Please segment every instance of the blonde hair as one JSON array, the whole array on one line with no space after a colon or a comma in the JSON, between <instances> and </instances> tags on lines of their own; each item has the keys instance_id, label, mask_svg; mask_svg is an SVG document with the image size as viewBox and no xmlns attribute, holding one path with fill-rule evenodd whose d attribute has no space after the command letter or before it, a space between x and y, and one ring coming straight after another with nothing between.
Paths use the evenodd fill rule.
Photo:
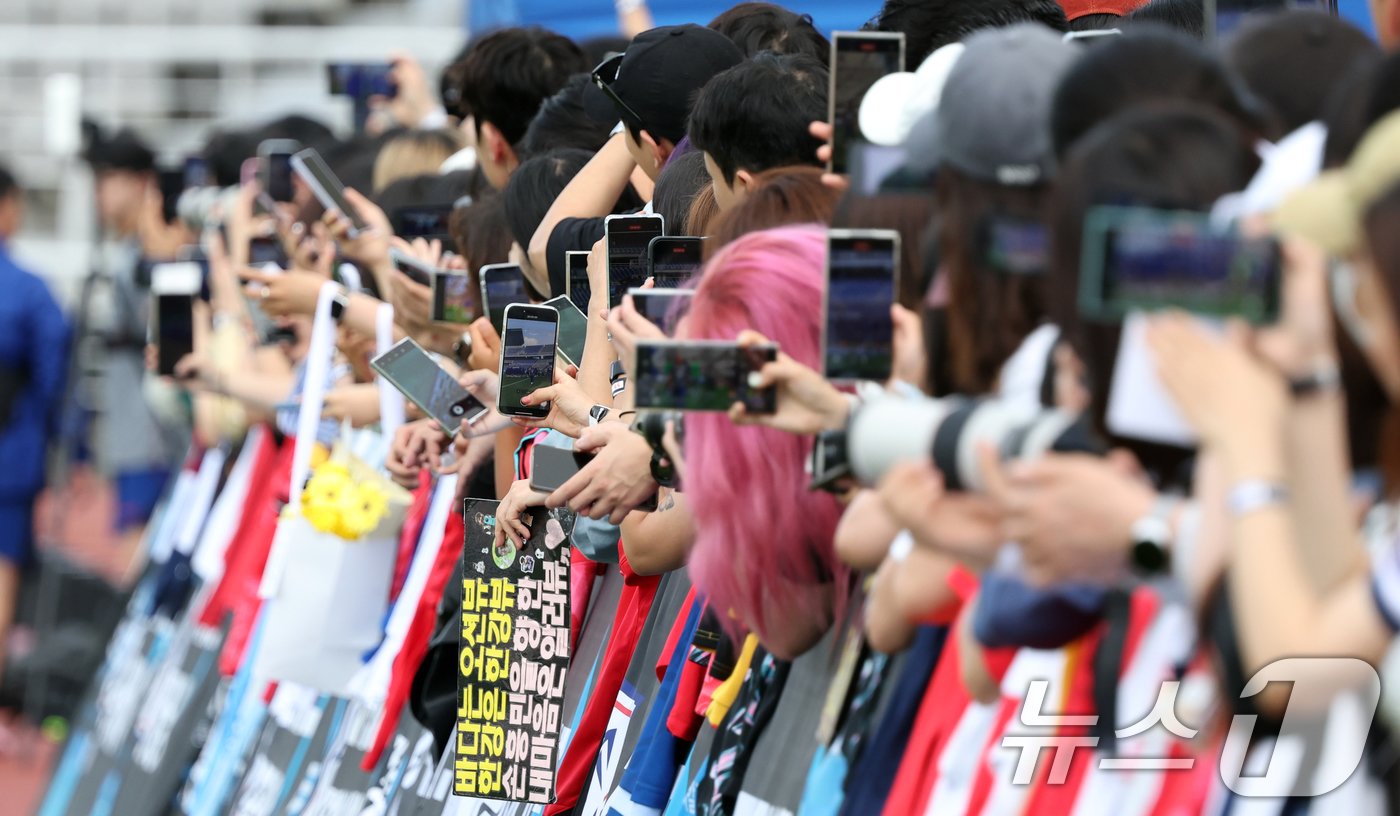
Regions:
<instances>
[{"instance_id":1,"label":"blonde hair","mask_svg":"<svg viewBox=\"0 0 1400 816\"><path fill-rule=\"evenodd\" d=\"M414 176L437 173L444 161L464 147L463 137L457 130L407 130L389 138L380 149L375 162L373 172L373 187L377 193L397 180Z\"/></svg>"}]
</instances>

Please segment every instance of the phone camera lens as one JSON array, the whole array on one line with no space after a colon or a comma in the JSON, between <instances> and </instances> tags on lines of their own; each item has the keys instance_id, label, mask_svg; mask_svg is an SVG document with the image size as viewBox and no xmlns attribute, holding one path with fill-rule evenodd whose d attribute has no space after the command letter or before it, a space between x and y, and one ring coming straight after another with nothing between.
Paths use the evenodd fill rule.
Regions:
<instances>
[{"instance_id":1,"label":"phone camera lens","mask_svg":"<svg viewBox=\"0 0 1400 816\"><path fill-rule=\"evenodd\" d=\"M451 407L451 412L453 416L460 416L464 415L465 411L464 405L456 404Z\"/></svg>"}]
</instances>

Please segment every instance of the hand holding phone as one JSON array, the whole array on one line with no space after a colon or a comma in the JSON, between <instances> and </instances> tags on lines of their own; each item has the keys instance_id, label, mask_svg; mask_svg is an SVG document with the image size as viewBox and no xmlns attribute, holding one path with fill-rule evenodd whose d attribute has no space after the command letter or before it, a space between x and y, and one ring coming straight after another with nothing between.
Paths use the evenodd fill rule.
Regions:
<instances>
[{"instance_id":1,"label":"hand holding phone","mask_svg":"<svg viewBox=\"0 0 1400 816\"><path fill-rule=\"evenodd\" d=\"M309 147L293 155L290 161L293 170L306 183L320 203L327 209L338 211L350 220L350 228L347 233L348 237L355 238L369 227L355 207L346 198L343 184L332 172L317 150Z\"/></svg>"},{"instance_id":2,"label":"hand holding phone","mask_svg":"<svg viewBox=\"0 0 1400 816\"><path fill-rule=\"evenodd\" d=\"M844 175L848 172L848 160L852 145L862 139L859 126L860 105L872 85L883 76L905 70L905 37L903 33L867 32L838 32L833 33L831 44L829 103L829 121L832 126L831 155L828 172Z\"/></svg>"},{"instance_id":3,"label":"hand holding phone","mask_svg":"<svg viewBox=\"0 0 1400 816\"><path fill-rule=\"evenodd\" d=\"M885 230L831 230L828 235L827 282L823 297L823 371L828 378L841 381L882 381L889 378L892 369L894 329L890 309L895 299L895 279L899 265L900 240L897 232Z\"/></svg>"},{"instance_id":4,"label":"hand holding phone","mask_svg":"<svg viewBox=\"0 0 1400 816\"><path fill-rule=\"evenodd\" d=\"M498 333L502 333L505 311L510 305L528 303L529 299L522 270L518 265L506 263L483 266L479 272L481 290L481 312L488 317Z\"/></svg>"},{"instance_id":5,"label":"hand holding phone","mask_svg":"<svg viewBox=\"0 0 1400 816\"><path fill-rule=\"evenodd\" d=\"M449 433L456 432L462 423L472 424L490 411L487 407L463 388L452 375L440 366L411 338L405 338L387 351L371 360L371 367L392 384L429 417L436 420L443 429Z\"/></svg>"},{"instance_id":6,"label":"hand holding phone","mask_svg":"<svg viewBox=\"0 0 1400 816\"><path fill-rule=\"evenodd\" d=\"M292 178L292 157L301 149L301 145L293 139L270 139L262 142L258 148L259 178L262 189L273 202L291 202L295 196Z\"/></svg>"},{"instance_id":7,"label":"hand holding phone","mask_svg":"<svg viewBox=\"0 0 1400 816\"><path fill-rule=\"evenodd\" d=\"M177 363L194 351L194 302L201 286L201 271L198 264L191 262L168 263L153 266L151 292L155 302L151 317L150 336L157 349L157 375L175 377Z\"/></svg>"},{"instance_id":8,"label":"hand holding phone","mask_svg":"<svg viewBox=\"0 0 1400 816\"><path fill-rule=\"evenodd\" d=\"M522 399L540 388L553 384L559 317L555 309L548 306L517 303L506 306L503 322L500 368L500 389L497 406L498 413L508 416L542 418L549 415L548 405L524 405Z\"/></svg>"}]
</instances>

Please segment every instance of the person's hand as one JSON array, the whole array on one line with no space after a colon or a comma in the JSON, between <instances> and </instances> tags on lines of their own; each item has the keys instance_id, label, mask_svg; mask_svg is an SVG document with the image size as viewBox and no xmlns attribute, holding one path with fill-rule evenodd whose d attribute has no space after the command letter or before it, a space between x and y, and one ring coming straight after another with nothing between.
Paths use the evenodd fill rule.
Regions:
<instances>
[{"instance_id":1,"label":"person's hand","mask_svg":"<svg viewBox=\"0 0 1400 816\"><path fill-rule=\"evenodd\" d=\"M329 209L322 217L322 222L329 230L345 257L373 268L389 264L389 242L393 232L384 211L367 198L351 188L345 188L345 199L368 226L351 238L352 224L348 214Z\"/></svg>"},{"instance_id":2,"label":"person's hand","mask_svg":"<svg viewBox=\"0 0 1400 816\"><path fill-rule=\"evenodd\" d=\"M1315 373L1321 368L1336 365L1337 353L1333 328L1331 299L1328 288L1328 259L1324 251L1307 241L1295 238L1283 242L1284 277L1282 284L1280 321L1275 325L1256 329L1256 351L1287 376L1300 377Z\"/></svg>"},{"instance_id":3,"label":"person's hand","mask_svg":"<svg viewBox=\"0 0 1400 816\"><path fill-rule=\"evenodd\" d=\"M637 344L639 340L666 340L666 334L637 311L630 295L624 296L622 304L608 313L607 327L611 335L611 341L626 372L631 376L635 370Z\"/></svg>"},{"instance_id":4,"label":"person's hand","mask_svg":"<svg viewBox=\"0 0 1400 816\"><path fill-rule=\"evenodd\" d=\"M369 100L371 107L384 109L400 127L415 129L437 108L425 73L420 63L412 56L404 52L396 52L390 55L390 66L389 79L396 89L394 97L388 98L375 96Z\"/></svg>"},{"instance_id":5,"label":"person's hand","mask_svg":"<svg viewBox=\"0 0 1400 816\"><path fill-rule=\"evenodd\" d=\"M472 484L472 477L478 468L491 461L495 450L495 441L489 434L465 440L459 437L454 449L457 453L457 459L454 465L445 469L456 473L458 480L453 501L453 507L461 507L469 495ZM460 446L464 440L466 447Z\"/></svg>"},{"instance_id":6,"label":"person's hand","mask_svg":"<svg viewBox=\"0 0 1400 816\"><path fill-rule=\"evenodd\" d=\"M431 419L421 419L402 425L396 432L386 460L386 468L395 482L409 489L415 489L419 486L421 470L426 466L437 470L441 468L441 455L444 447L449 441L437 422Z\"/></svg>"},{"instance_id":7,"label":"person's hand","mask_svg":"<svg viewBox=\"0 0 1400 816\"><path fill-rule=\"evenodd\" d=\"M186 355L177 362L174 368L174 380L187 390L213 390L218 375L211 360L206 354L197 351ZM156 347L148 345L147 363L151 371L156 368L153 352Z\"/></svg>"},{"instance_id":8,"label":"person's hand","mask_svg":"<svg viewBox=\"0 0 1400 816\"><path fill-rule=\"evenodd\" d=\"M548 497L547 505L552 508L566 505L579 514L595 519L608 518L614 524L620 524L626 515L656 493L657 486L650 473L651 449L648 442L622 422L608 421L582 432L575 446L576 452L597 452L592 461Z\"/></svg>"},{"instance_id":9,"label":"person's hand","mask_svg":"<svg viewBox=\"0 0 1400 816\"><path fill-rule=\"evenodd\" d=\"M379 395L377 386L373 384L350 383L334 387L327 392L324 398L322 413L323 417L339 421L349 421L354 428L362 428L379 420L380 412Z\"/></svg>"},{"instance_id":10,"label":"person's hand","mask_svg":"<svg viewBox=\"0 0 1400 816\"><path fill-rule=\"evenodd\" d=\"M512 418L500 414L496 409L499 392L499 377L496 372L483 369L478 369L465 372L459 377L459 383L488 408L488 413L472 424L462 419L459 432L461 438L472 438L489 435L512 425Z\"/></svg>"},{"instance_id":11,"label":"person's hand","mask_svg":"<svg viewBox=\"0 0 1400 816\"><path fill-rule=\"evenodd\" d=\"M417 335L432 328L432 287L419 283L395 268L390 276L389 301L394 309L394 321L405 329L407 333Z\"/></svg>"},{"instance_id":12,"label":"person's hand","mask_svg":"<svg viewBox=\"0 0 1400 816\"><path fill-rule=\"evenodd\" d=\"M262 189L257 180L240 186L237 195L227 202L222 214L223 232L227 237L228 244L227 249L231 262L237 267L248 265L250 240L272 226L269 222L270 216L259 217L255 215L255 204Z\"/></svg>"},{"instance_id":13,"label":"person's hand","mask_svg":"<svg viewBox=\"0 0 1400 816\"><path fill-rule=\"evenodd\" d=\"M248 294L255 299L262 310L270 316L299 315L314 316L322 286L326 283L326 279L311 273L295 270L274 274L248 268L240 274L246 284Z\"/></svg>"},{"instance_id":14,"label":"person's hand","mask_svg":"<svg viewBox=\"0 0 1400 816\"><path fill-rule=\"evenodd\" d=\"M606 314L611 308L608 285L608 261L606 245L606 237L599 239L591 248L586 267L590 286L589 319L601 314L606 318Z\"/></svg>"},{"instance_id":15,"label":"person's hand","mask_svg":"<svg viewBox=\"0 0 1400 816\"><path fill-rule=\"evenodd\" d=\"M814 121L809 124L809 135L825 143L816 150L816 157L821 166L826 166L831 162L832 152L833 127L830 123L822 121ZM823 184L834 189L844 191L849 188L849 182L845 176L825 172L822 177Z\"/></svg>"},{"instance_id":16,"label":"person's hand","mask_svg":"<svg viewBox=\"0 0 1400 816\"><path fill-rule=\"evenodd\" d=\"M138 215L138 235L143 255L147 258L157 260L172 260L176 258L181 247L191 242L190 233L178 219L173 223L167 223L164 218L164 198L159 188L155 185L149 185L145 192Z\"/></svg>"},{"instance_id":17,"label":"person's hand","mask_svg":"<svg viewBox=\"0 0 1400 816\"><path fill-rule=\"evenodd\" d=\"M776 410L770 414L749 413L741 402L736 402L729 410L730 419L737 425L761 425L800 435L810 435L843 427L849 415L850 404L847 398L818 373L779 351L776 359L766 364L757 373L756 388L776 388ZM746 330L739 335L738 344L745 348L769 343L763 335L751 330Z\"/></svg>"},{"instance_id":18,"label":"person's hand","mask_svg":"<svg viewBox=\"0 0 1400 816\"><path fill-rule=\"evenodd\" d=\"M892 377L914 386L922 391L926 391L927 367L926 348L924 342L922 319L919 314L896 303L891 305L891 316L893 324L892 361Z\"/></svg>"},{"instance_id":19,"label":"person's hand","mask_svg":"<svg viewBox=\"0 0 1400 816\"><path fill-rule=\"evenodd\" d=\"M1151 512L1157 495L1140 474L1133 473L1123 456L1104 458L1082 454L1049 454L1033 460L1001 463L995 449L985 445L977 452L986 483L986 495L995 502L1002 514L1001 536L1020 545L1026 579L1041 585L1073 580L1090 580L1109 584L1122 576L1133 537L1133 524Z\"/></svg>"},{"instance_id":20,"label":"person's hand","mask_svg":"<svg viewBox=\"0 0 1400 816\"><path fill-rule=\"evenodd\" d=\"M508 543L517 548L523 547L530 538L529 525L533 522L528 513L530 508L543 506L548 495L532 489L528 480L521 479L514 482L500 502L496 510L495 541L494 546L496 551L502 551Z\"/></svg>"},{"instance_id":21,"label":"person's hand","mask_svg":"<svg viewBox=\"0 0 1400 816\"><path fill-rule=\"evenodd\" d=\"M1158 375L1182 412L1201 437L1206 447L1220 451L1233 478L1245 475L1279 480L1284 474L1281 451L1285 413L1289 401L1282 376L1247 348L1248 330L1239 323L1232 324L1224 338L1216 336L1184 313L1169 313L1152 318L1147 335L1156 360Z\"/></svg>"},{"instance_id":22,"label":"person's hand","mask_svg":"<svg viewBox=\"0 0 1400 816\"><path fill-rule=\"evenodd\" d=\"M898 463L879 482L877 494L888 516L899 527L908 529L918 545L966 559L988 562L1003 541L1000 532L1000 514L995 504L986 497L969 493L951 493L946 490L943 477L928 460Z\"/></svg>"},{"instance_id":23,"label":"person's hand","mask_svg":"<svg viewBox=\"0 0 1400 816\"><path fill-rule=\"evenodd\" d=\"M469 326L468 331L472 339L471 349L468 358L468 366L474 370L486 370L498 373L501 350L501 339L488 317L480 317Z\"/></svg>"},{"instance_id":24,"label":"person's hand","mask_svg":"<svg viewBox=\"0 0 1400 816\"><path fill-rule=\"evenodd\" d=\"M553 385L535 390L521 399L523 406L549 404L549 414L543 418L523 417L513 417L513 423L524 428L551 428L576 439L589 424L589 412L594 404L573 376L556 365Z\"/></svg>"}]
</instances>

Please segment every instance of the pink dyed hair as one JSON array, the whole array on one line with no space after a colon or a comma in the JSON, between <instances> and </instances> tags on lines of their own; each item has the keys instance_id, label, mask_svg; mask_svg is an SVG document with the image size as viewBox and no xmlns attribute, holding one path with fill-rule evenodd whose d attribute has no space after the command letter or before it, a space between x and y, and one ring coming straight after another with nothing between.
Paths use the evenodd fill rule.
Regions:
<instances>
[{"instance_id":1,"label":"pink dyed hair","mask_svg":"<svg viewBox=\"0 0 1400 816\"><path fill-rule=\"evenodd\" d=\"M685 421L686 493L696 520L697 533L689 564L693 583L708 596L723 620L728 611L765 641L789 620L824 621L823 629L844 610L851 574L835 555L833 540L841 509L831 494L808 491L805 464L813 440L768 428L735 426L725 414L691 413ZM684 328L689 339L734 340L743 329L754 329L779 345L781 351L808 366L819 367L821 307L826 249L826 231L812 225L753 232L732 242L710 259L701 275Z\"/></svg>"}]
</instances>

